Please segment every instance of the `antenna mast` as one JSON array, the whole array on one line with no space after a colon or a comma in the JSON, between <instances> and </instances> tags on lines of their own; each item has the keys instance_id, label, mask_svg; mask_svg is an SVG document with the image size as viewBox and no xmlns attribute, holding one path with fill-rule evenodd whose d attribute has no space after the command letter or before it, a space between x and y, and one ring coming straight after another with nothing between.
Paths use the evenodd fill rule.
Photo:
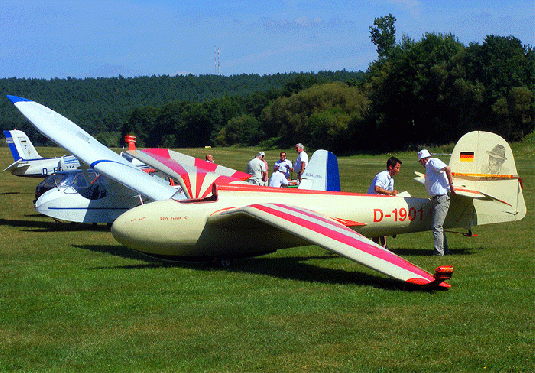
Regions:
<instances>
[{"instance_id":1,"label":"antenna mast","mask_svg":"<svg viewBox=\"0 0 535 373\"><path fill-rule=\"evenodd\" d=\"M220 75L220 49L216 46L214 46L214 65L215 73L216 75Z\"/></svg>"}]
</instances>

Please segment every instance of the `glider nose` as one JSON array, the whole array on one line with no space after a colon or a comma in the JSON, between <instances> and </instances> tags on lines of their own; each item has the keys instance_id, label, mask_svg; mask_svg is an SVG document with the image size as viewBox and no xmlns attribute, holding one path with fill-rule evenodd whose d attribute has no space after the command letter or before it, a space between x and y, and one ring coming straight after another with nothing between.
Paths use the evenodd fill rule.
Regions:
<instances>
[{"instance_id":1,"label":"glider nose","mask_svg":"<svg viewBox=\"0 0 535 373\"><path fill-rule=\"evenodd\" d=\"M127 211L116 219L113 224L111 229L113 237L122 244L132 249L149 254L164 256L169 256L177 246L182 242L181 235L185 231L187 235L188 230L181 226L177 226L177 223L184 222L177 216L179 209L177 210L178 202L170 200L147 203Z\"/></svg>"},{"instance_id":2,"label":"glider nose","mask_svg":"<svg viewBox=\"0 0 535 373\"><path fill-rule=\"evenodd\" d=\"M117 218L112 225L111 232L115 240L128 247L138 250L144 246L144 244L147 240L146 233L148 224L150 224L151 219L147 217L147 211L143 207L148 205L142 205L129 210L124 213Z\"/></svg>"}]
</instances>

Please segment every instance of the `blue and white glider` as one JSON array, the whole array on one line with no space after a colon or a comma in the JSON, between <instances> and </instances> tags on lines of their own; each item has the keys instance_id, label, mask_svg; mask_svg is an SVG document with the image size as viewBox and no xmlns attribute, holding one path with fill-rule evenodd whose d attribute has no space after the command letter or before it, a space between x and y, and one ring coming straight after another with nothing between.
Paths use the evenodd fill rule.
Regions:
<instances>
[{"instance_id":1,"label":"blue and white glider","mask_svg":"<svg viewBox=\"0 0 535 373\"><path fill-rule=\"evenodd\" d=\"M96 171L105 174L110 178L132 189L151 200L163 200L168 199L176 193L177 189L169 185L164 185L118 154L110 150L73 122L52 110L34 101L19 97L7 95L8 98L15 106L42 134L70 152L75 153L79 160L88 165Z\"/></svg>"}]
</instances>

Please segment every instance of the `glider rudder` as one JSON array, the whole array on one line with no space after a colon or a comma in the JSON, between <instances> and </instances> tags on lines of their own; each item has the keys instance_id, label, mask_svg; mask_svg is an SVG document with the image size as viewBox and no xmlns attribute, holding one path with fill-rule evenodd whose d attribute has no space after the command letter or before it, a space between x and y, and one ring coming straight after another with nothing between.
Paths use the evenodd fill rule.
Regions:
<instances>
[{"instance_id":1,"label":"glider rudder","mask_svg":"<svg viewBox=\"0 0 535 373\"><path fill-rule=\"evenodd\" d=\"M452 172L454 186L459 198L471 198L474 209L471 220L471 225L477 225L522 220L526 213L526 208L522 188L522 183L517 171L513 154L510 146L503 138L491 132L474 131L466 134L460 139L454 148L450 160L450 165ZM452 206L455 210L455 204L453 199Z\"/></svg>"}]
</instances>

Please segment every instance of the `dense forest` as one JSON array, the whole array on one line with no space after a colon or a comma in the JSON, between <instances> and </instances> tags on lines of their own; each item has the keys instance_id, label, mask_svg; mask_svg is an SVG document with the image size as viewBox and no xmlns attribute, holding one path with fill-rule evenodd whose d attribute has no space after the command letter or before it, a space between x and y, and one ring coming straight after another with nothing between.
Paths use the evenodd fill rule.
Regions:
<instances>
[{"instance_id":1,"label":"dense forest","mask_svg":"<svg viewBox=\"0 0 535 373\"><path fill-rule=\"evenodd\" d=\"M496 132L510 141L518 140L535 130L535 50L513 36L487 36L482 44L474 43L464 45L452 34L426 33L419 41L403 36L396 44L394 16L378 17L370 28L370 40L377 48L378 57L365 72L343 71L231 76L205 75L101 78L97 79L0 79L0 93L26 97L41 103L71 119L108 146L120 146L125 133L138 136L138 145L148 147L250 146L259 144L265 148L287 147L300 141L312 149L323 148L339 153L354 153L376 151L412 149L422 144L445 144L455 141L466 132L477 129ZM0 106L0 121L3 129L19 128L27 132L35 143L47 143L6 99Z\"/></svg>"}]
</instances>

